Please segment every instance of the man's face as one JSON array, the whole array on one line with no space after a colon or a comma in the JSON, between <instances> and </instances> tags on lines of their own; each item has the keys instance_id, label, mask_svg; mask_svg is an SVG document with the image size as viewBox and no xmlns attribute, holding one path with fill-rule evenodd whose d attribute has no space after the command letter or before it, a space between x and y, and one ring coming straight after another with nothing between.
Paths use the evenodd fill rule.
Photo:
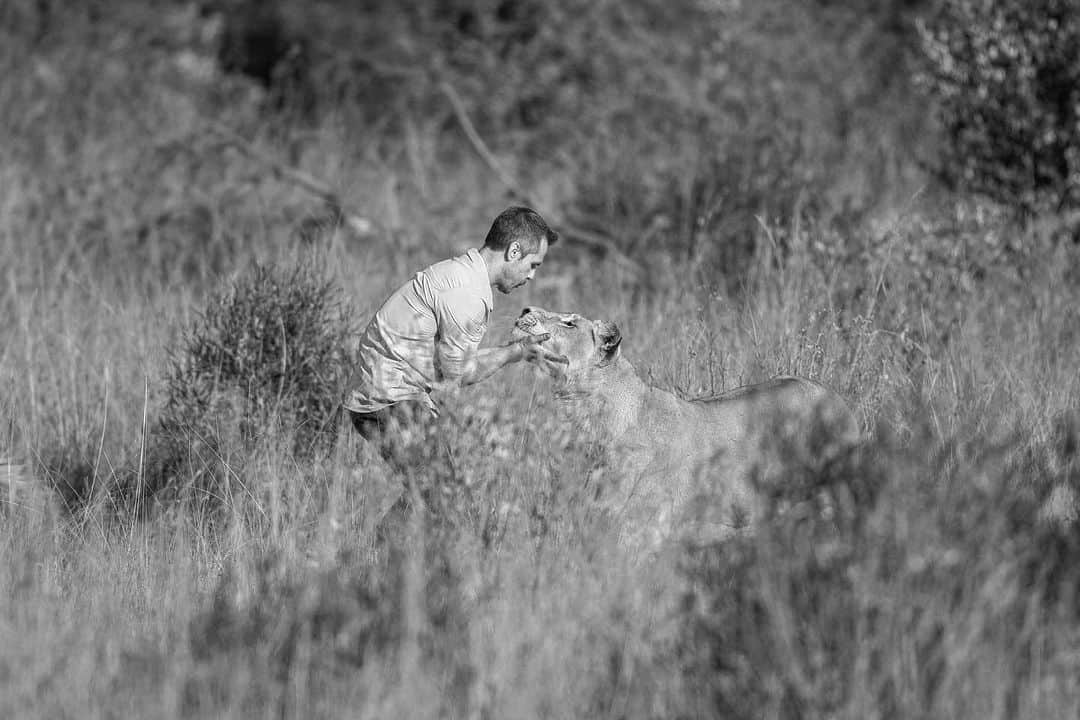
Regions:
<instances>
[{"instance_id":1,"label":"man's face","mask_svg":"<svg viewBox=\"0 0 1080 720\"><path fill-rule=\"evenodd\" d=\"M546 238L541 238L536 252L525 254L521 244L515 241L506 249L506 260L502 281L495 286L503 293L509 293L514 289L523 285L534 277L537 270L543 262L547 252L548 246Z\"/></svg>"}]
</instances>

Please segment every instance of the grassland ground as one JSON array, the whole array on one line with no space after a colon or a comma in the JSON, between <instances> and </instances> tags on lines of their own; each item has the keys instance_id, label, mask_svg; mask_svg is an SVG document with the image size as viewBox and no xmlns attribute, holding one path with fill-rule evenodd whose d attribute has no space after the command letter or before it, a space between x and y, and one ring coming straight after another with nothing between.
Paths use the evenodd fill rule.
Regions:
<instances>
[{"instance_id":1,"label":"grassland ground","mask_svg":"<svg viewBox=\"0 0 1080 720\"><path fill-rule=\"evenodd\" d=\"M658 383L692 396L785 372L805 373L837 388L858 408L871 439L860 463L807 479L797 457L788 459L793 477L827 489L843 512L829 521L776 514L758 537L709 550L674 549L645 564L620 556L581 498L590 458L560 421L546 382L523 367L450 402L464 474L442 482L443 513L412 524L406 551L390 560L375 542L370 503L396 481L350 436L329 453L300 459L288 451L289 428L269 428L253 447L226 444L217 460L228 470L220 508L202 515L158 506L140 520L110 505L109 487L140 457L144 414L157 412L164 349L200 302L188 287L132 297L117 279L54 265L9 245L6 257L42 282L34 292L9 291L5 350L7 442L33 483L90 482L100 488L71 513L58 498L4 509L3 711L6 716L248 716L272 711L298 716L669 717L760 713L968 716L1049 716L1074 709L1075 530L1046 519L1051 495L1075 482L1077 320L1064 247L1031 259L1026 281L985 280L962 295L955 325L895 330L886 320L914 316L923 299L882 288L874 308L830 308L832 283L805 257L777 267L763 255L755 291L744 299L693 291L641 294L615 280L597 281L591 265L564 261L553 273L579 273L580 283L536 287L502 305L494 327L524 303L577 307L619 319L627 353ZM337 249L329 262L359 307L369 307L387 288L396 248ZM870 276L903 276L881 265Z\"/></svg>"}]
</instances>

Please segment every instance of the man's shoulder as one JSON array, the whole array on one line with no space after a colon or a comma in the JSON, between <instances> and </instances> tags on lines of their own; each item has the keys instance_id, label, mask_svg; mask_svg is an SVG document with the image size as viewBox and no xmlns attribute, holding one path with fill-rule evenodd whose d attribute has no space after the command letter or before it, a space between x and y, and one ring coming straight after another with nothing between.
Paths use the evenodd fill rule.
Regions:
<instances>
[{"instance_id":1,"label":"man's shoulder","mask_svg":"<svg viewBox=\"0 0 1080 720\"><path fill-rule=\"evenodd\" d=\"M438 302L442 305L463 309L467 309L485 314L490 313L493 309L490 301L480 289L468 286L459 286L455 287L449 287L439 291L436 295Z\"/></svg>"},{"instance_id":2,"label":"man's shoulder","mask_svg":"<svg viewBox=\"0 0 1080 720\"><path fill-rule=\"evenodd\" d=\"M429 279L439 285L441 289L456 287L485 287L489 285L486 265L477 250L473 249L465 253L435 263L422 271Z\"/></svg>"}]
</instances>

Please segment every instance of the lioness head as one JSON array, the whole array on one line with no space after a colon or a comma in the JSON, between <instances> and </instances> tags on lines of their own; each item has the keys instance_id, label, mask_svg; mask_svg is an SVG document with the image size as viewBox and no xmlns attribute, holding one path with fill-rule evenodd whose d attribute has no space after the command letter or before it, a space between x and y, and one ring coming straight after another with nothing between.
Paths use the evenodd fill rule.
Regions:
<instances>
[{"instance_id":1,"label":"lioness head","mask_svg":"<svg viewBox=\"0 0 1080 720\"><path fill-rule=\"evenodd\" d=\"M535 307L526 307L515 325L514 334L520 338L529 335L549 334L551 339L544 341L544 347L556 354L566 357L569 362L556 379L570 380L588 375L594 370L611 365L618 358L621 335L615 323L604 320L591 320L577 314L554 312Z\"/></svg>"}]
</instances>

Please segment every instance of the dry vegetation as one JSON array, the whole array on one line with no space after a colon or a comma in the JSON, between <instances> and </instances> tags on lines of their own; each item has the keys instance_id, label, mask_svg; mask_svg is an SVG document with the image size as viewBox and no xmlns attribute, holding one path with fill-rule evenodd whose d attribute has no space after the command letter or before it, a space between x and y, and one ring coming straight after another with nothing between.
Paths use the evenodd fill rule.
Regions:
<instances>
[{"instance_id":1,"label":"dry vegetation","mask_svg":"<svg viewBox=\"0 0 1080 720\"><path fill-rule=\"evenodd\" d=\"M914 158L934 152L922 100L902 79L907 10L850 11L845 3L623 3L443 2L412 12L378 1L345 15L331 2L311 6L325 45L272 92L243 77L219 75L205 49L215 16L200 17L181 3L98 3L92 11L18 0L0 12L0 166L0 717L960 718L1075 717L1080 710L1080 534L1074 522L1080 470L1080 250L1049 216L1018 226L1003 209L923 183ZM430 497L431 513L409 517L391 542L376 542L374 509L396 481L348 431L336 435L331 406L353 333L387 292L416 268L474 244L516 191L557 219L567 235L534 285L499 302L490 341L503 340L522 305L536 304L618 321L626 354L657 384L691 397L793 372L833 386L858 409L869 438L863 451L823 471L803 441L762 448L789 468L758 535L710 548L673 547L652 558L625 557L590 510L582 485L596 459L588 443L560 423L546 381L522 366L447 402L458 465L447 469L417 449L413 486Z\"/></svg>"}]
</instances>

